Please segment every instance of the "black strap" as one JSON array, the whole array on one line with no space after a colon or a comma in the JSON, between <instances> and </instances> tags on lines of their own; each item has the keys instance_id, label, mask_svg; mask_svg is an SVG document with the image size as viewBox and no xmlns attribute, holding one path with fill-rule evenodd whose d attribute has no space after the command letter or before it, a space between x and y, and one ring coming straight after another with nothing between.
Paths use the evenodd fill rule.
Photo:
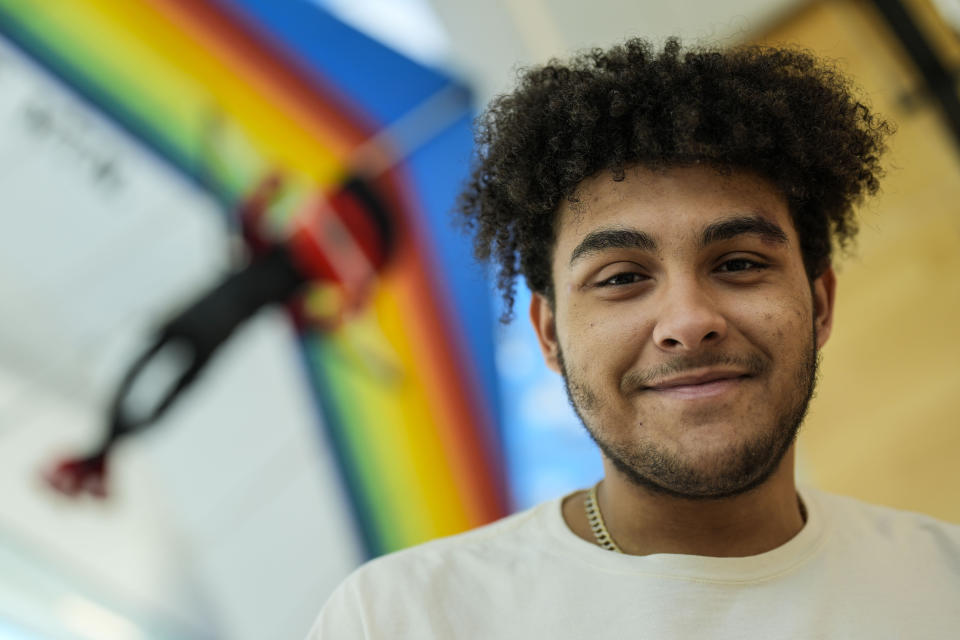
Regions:
<instances>
[{"instance_id":1,"label":"black strap","mask_svg":"<svg viewBox=\"0 0 960 640\"><path fill-rule=\"evenodd\" d=\"M927 89L939 105L960 151L960 96L958 96L955 74L944 65L901 0L872 0L874 5L882 16L917 68Z\"/></svg>"}]
</instances>

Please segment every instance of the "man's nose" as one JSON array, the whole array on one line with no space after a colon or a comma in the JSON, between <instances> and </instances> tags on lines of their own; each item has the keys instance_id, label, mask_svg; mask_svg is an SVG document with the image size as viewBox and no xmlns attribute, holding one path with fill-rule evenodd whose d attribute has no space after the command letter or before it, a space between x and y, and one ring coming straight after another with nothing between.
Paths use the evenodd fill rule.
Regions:
<instances>
[{"instance_id":1,"label":"man's nose","mask_svg":"<svg viewBox=\"0 0 960 640\"><path fill-rule=\"evenodd\" d=\"M661 292L661 298L652 338L660 349L672 352L694 351L705 346L718 343L725 338L727 331L727 320L720 311L716 302L697 282L687 281L665 285Z\"/></svg>"}]
</instances>

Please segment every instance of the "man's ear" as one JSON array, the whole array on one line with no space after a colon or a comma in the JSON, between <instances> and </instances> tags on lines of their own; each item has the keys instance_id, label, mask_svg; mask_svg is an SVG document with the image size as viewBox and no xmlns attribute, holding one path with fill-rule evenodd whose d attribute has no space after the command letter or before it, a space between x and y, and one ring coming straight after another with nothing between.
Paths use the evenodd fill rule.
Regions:
<instances>
[{"instance_id":1,"label":"man's ear","mask_svg":"<svg viewBox=\"0 0 960 640\"><path fill-rule=\"evenodd\" d=\"M816 330L818 350L823 347L830 335L833 321L834 302L836 289L836 278L832 267L828 267L821 275L814 280L813 285L814 318Z\"/></svg>"},{"instance_id":2,"label":"man's ear","mask_svg":"<svg viewBox=\"0 0 960 640\"><path fill-rule=\"evenodd\" d=\"M559 344L557 338L554 308L544 295L535 292L531 297L530 312L530 318L537 335L540 347L547 365L553 371L561 374Z\"/></svg>"}]
</instances>

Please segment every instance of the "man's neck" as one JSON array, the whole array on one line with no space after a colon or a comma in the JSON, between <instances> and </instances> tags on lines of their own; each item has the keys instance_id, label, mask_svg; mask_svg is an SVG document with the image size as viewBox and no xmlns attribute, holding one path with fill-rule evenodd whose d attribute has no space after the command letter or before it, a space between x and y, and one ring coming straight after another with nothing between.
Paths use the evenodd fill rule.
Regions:
<instances>
[{"instance_id":1,"label":"man's neck","mask_svg":"<svg viewBox=\"0 0 960 640\"><path fill-rule=\"evenodd\" d=\"M598 491L599 508L608 530L619 547L626 553L634 555L669 553L724 557L740 557L759 554L782 545L796 535L804 525L794 482L793 448L792 447L774 474L760 486L739 496L715 500L692 500L663 495L637 486L609 467ZM579 536L593 543L595 539L586 521L582 491L567 499L562 507L567 525Z\"/></svg>"}]
</instances>

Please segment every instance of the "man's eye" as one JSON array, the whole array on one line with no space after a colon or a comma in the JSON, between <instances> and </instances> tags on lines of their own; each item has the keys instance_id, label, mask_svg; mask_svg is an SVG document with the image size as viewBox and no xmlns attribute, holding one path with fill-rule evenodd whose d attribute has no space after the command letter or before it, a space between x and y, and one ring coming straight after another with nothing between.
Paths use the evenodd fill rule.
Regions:
<instances>
[{"instance_id":1,"label":"man's eye","mask_svg":"<svg viewBox=\"0 0 960 640\"><path fill-rule=\"evenodd\" d=\"M621 286L636 283L646 279L647 276L634 272L620 272L595 284L599 287L614 286Z\"/></svg>"},{"instance_id":2,"label":"man's eye","mask_svg":"<svg viewBox=\"0 0 960 640\"><path fill-rule=\"evenodd\" d=\"M752 260L744 258L738 258L725 261L718 267L718 271L726 273L752 271L766 269L768 265Z\"/></svg>"}]
</instances>

